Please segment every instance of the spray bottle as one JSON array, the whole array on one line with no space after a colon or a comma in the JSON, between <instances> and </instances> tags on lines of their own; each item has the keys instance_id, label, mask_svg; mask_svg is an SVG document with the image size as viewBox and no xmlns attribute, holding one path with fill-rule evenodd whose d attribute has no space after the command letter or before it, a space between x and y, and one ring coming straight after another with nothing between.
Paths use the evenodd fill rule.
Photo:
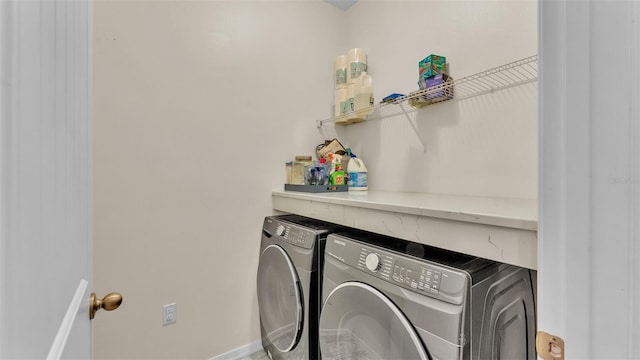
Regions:
<instances>
[{"instance_id":1,"label":"spray bottle","mask_svg":"<svg viewBox=\"0 0 640 360\"><path fill-rule=\"evenodd\" d=\"M320 164L319 166L318 185L328 185L329 183L329 172L327 167L325 158L320 158L319 162Z\"/></svg>"},{"instance_id":2,"label":"spray bottle","mask_svg":"<svg viewBox=\"0 0 640 360\"><path fill-rule=\"evenodd\" d=\"M329 177L329 181L331 185L345 185L345 174L341 167L340 156L333 154L331 154L332 163L332 167L333 171L331 173Z\"/></svg>"},{"instance_id":3,"label":"spray bottle","mask_svg":"<svg viewBox=\"0 0 640 360\"><path fill-rule=\"evenodd\" d=\"M330 152L326 154L326 156L328 161L328 165L327 166L329 175L335 171L334 164L333 159L334 161L334 153Z\"/></svg>"}]
</instances>

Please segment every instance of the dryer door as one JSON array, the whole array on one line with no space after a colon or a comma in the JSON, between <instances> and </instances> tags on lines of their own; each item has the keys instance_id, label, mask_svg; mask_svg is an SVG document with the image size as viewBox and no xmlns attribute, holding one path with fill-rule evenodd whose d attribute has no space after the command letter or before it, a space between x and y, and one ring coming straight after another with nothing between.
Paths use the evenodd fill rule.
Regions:
<instances>
[{"instance_id":1,"label":"dryer door","mask_svg":"<svg viewBox=\"0 0 640 360\"><path fill-rule=\"evenodd\" d=\"M369 285L357 282L346 282L336 287L327 298L322 309L320 321L320 346L323 359L380 359L427 360L429 356L421 340L411 324L399 308L381 292Z\"/></svg>"},{"instance_id":2,"label":"dryer door","mask_svg":"<svg viewBox=\"0 0 640 360\"><path fill-rule=\"evenodd\" d=\"M261 324L269 341L281 352L288 352L296 346L300 338L303 326L303 297L301 291L299 278L291 260L287 254L280 246L270 245L264 249L260 257L257 281L257 292Z\"/></svg>"}]
</instances>

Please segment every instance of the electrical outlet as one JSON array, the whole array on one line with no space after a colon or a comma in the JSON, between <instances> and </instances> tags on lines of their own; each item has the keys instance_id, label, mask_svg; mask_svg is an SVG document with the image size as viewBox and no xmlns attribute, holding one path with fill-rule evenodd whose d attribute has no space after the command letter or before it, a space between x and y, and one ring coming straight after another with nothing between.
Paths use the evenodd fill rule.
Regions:
<instances>
[{"instance_id":1,"label":"electrical outlet","mask_svg":"<svg viewBox=\"0 0 640 360\"><path fill-rule=\"evenodd\" d=\"M176 303L171 303L173 304L169 304L163 305L163 326L171 324L176 322L177 318Z\"/></svg>"}]
</instances>

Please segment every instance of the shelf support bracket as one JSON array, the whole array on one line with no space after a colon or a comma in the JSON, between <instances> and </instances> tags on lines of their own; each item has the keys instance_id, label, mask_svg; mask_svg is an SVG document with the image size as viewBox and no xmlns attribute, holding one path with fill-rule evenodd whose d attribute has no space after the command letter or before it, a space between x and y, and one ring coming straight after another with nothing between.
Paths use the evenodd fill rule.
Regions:
<instances>
[{"instance_id":1,"label":"shelf support bracket","mask_svg":"<svg viewBox=\"0 0 640 360\"><path fill-rule=\"evenodd\" d=\"M421 138L418 130L416 126L409 115L403 103L399 103L399 105L403 113L407 119L409 123L413 129L417 137L421 143L423 148L423 153L427 153L427 148L425 143L422 138Z\"/></svg>"}]
</instances>

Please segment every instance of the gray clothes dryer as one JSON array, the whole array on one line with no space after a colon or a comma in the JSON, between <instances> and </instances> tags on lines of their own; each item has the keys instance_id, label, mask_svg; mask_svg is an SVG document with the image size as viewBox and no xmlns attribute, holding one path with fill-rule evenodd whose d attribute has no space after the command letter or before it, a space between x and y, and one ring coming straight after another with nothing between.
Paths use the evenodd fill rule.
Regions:
<instances>
[{"instance_id":1,"label":"gray clothes dryer","mask_svg":"<svg viewBox=\"0 0 640 360\"><path fill-rule=\"evenodd\" d=\"M323 281L323 306L320 319L320 347L322 360L373 359L389 360L438 359L442 360L463 359L535 359L535 305L534 280L529 270L410 242L364 232L354 232L329 235L326 242Z\"/></svg>"},{"instance_id":2,"label":"gray clothes dryer","mask_svg":"<svg viewBox=\"0 0 640 360\"><path fill-rule=\"evenodd\" d=\"M336 225L295 215L268 216L264 220L260 249L260 255L257 276L257 291L262 341L263 347L272 359L314 360L319 358L318 339L318 322L321 303L321 289L322 259L325 241L328 234L340 228Z\"/></svg>"}]
</instances>

